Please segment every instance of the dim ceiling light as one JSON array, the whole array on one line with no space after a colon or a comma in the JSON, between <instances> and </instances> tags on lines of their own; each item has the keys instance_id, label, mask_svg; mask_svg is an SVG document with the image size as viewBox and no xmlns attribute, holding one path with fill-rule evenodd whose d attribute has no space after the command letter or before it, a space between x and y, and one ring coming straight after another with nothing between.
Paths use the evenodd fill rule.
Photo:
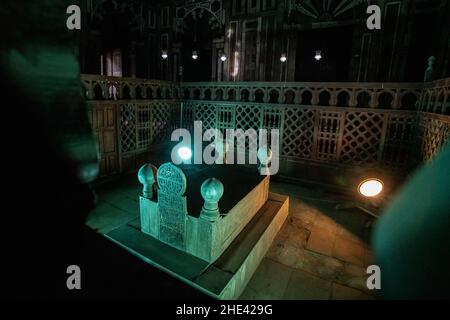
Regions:
<instances>
[{"instance_id":1,"label":"dim ceiling light","mask_svg":"<svg viewBox=\"0 0 450 320\"><path fill-rule=\"evenodd\" d=\"M375 178L371 178L363 181L359 184L358 188L358 192L362 195L366 197L374 197L378 195L382 192L383 188L383 184L381 180Z\"/></svg>"},{"instance_id":2,"label":"dim ceiling light","mask_svg":"<svg viewBox=\"0 0 450 320\"><path fill-rule=\"evenodd\" d=\"M322 54L320 50L317 50L314 57L317 61L320 61L322 58Z\"/></svg>"},{"instance_id":3,"label":"dim ceiling light","mask_svg":"<svg viewBox=\"0 0 450 320\"><path fill-rule=\"evenodd\" d=\"M283 63L287 61L287 55L286 54L282 54L280 58L280 61Z\"/></svg>"},{"instance_id":4,"label":"dim ceiling light","mask_svg":"<svg viewBox=\"0 0 450 320\"><path fill-rule=\"evenodd\" d=\"M190 148L188 147L182 147L178 149L178 156L184 161L191 159L192 155L192 152Z\"/></svg>"},{"instance_id":5,"label":"dim ceiling light","mask_svg":"<svg viewBox=\"0 0 450 320\"><path fill-rule=\"evenodd\" d=\"M227 60L227 56L224 54L222 54L220 58L222 62L225 62Z\"/></svg>"},{"instance_id":6,"label":"dim ceiling light","mask_svg":"<svg viewBox=\"0 0 450 320\"><path fill-rule=\"evenodd\" d=\"M168 58L168 56L167 51L162 51L162 52L161 56L164 60Z\"/></svg>"},{"instance_id":7,"label":"dim ceiling light","mask_svg":"<svg viewBox=\"0 0 450 320\"><path fill-rule=\"evenodd\" d=\"M192 54L192 58L193 60L197 60L198 59L198 55L197 51L193 51Z\"/></svg>"}]
</instances>

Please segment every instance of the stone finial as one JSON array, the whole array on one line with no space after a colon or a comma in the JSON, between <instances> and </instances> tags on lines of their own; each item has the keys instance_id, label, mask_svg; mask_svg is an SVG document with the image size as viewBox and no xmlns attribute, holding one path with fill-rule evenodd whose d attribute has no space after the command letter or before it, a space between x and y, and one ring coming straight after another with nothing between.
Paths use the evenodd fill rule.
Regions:
<instances>
[{"instance_id":1,"label":"stone finial","mask_svg":"<svg viewBox=\"0 0 450 320\"><path fill-rule=\"evenodd\" d=\"M220 215L218 204L219 201L223 195L224 191L223 185L218 179L214 178L209 178L202 183L201 190L201 194L205 202L204 203L200 217L208 221L215 221L219 219Z\"/></svg>"},{"instance_id":2,"label":"stone finial","mask_svg":"<svg viewBox=\"0 0 450 320\"><path fill-rule=\"evenodd\" d=\"M270 175L269 168L268 166L272 158L272 150L269 148L263 147L265 148L260 148L257 153L257 156L260 162L259 169L261 175Z\"/></svg>"},{"instance_id":3,"label":"stone finial","mask_svg":"<svg viewBox=\"0 0 450 320\"><path fill-rule=\"evenodd\" d=\"M425 71L424 80L424 82L430 82L434 80L434 66L436 58L434 56L430 56L428 59L428 65Z\"/></svg>"},{"instance_id":4,"label":"stone finial","mask_svg":"<svg viewBox=\"0 0 450 320\"><path fill-rule=\"evenodd\" d=\"M150 199L153 197L153 186L155 182L155 177L153 169L153 166L150 164L145 164L139 169L138 174L138 178L139 182L143 185L143 197Z\"/></svg>"}]
</instances>

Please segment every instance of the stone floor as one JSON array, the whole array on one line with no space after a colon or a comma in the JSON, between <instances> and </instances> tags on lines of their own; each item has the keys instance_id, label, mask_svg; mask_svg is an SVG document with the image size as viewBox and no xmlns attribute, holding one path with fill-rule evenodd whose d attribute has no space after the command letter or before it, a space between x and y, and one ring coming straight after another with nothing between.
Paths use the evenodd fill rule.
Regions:
<instances>
[{"instance_id":1,"label":"stone floor","mask_svg":"<svg viewBox=\"0 0 450 320\"><path fill-rule=\"evenodd\" d=\"M341 211L335 209L336 204L343 200L337 194L329 193L322 189L276 182L271 182L271 191L290 196L290 212L287 220L241 297L243 299L374 299L373 293L366 288L366 267L371 264L372 257L368 242L372 218L362 212L353 210ZM138 196L142 187L133 176L113 182L97 186L98 205L88 218L88 225L102 233L106 233L137 217L139 211Z\"/></svg>"}]
</instances>

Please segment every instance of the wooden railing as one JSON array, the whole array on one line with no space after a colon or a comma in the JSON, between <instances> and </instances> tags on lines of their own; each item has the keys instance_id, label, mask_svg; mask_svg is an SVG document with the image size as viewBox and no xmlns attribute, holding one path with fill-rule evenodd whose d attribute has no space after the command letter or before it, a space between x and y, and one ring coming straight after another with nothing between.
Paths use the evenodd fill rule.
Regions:
<instances>
[{"instance_id":1,"label":"wooden railing","mask_svg":"<svg viewBox=\"0 0 450 320\"><path fill-rule=\"evenodd\" d=\"M246 129L278 129L280 133L280 155L287 160L302 160L363 166L377 164L393 166L401 166L411 163L415 144L418 120L418 113L413 111L389 110L384 110L361 108L347 108L291 105L242 102L184 101L183 106L183 126L188 128L195 121L201 121L204 130L211 128L224 130L228 128Z\"/></svg>"},{"instance_id":2,"label":"wooden railing","mask_svg":"<svg viewBox=\"0 0 450 320\"><path fill-rule=\"evenodd\" d=\"M89 75L83 74L81 76L81 80L84 90L84 95L87 100L129 100L160 99L168 99L177 98L178 87L175 83L166 81L152 80L133 78L111 77L107 76Z\"/></svg>"},{"instance_id":3,"label":"wooden railing","mask_svg":"<svg viewBox=\"0 0 450 320\"><path fill-rule=\"evenodd\" d=\"M420 101L423 85L419 83L328 83L274 82L216 82L212 83L182 83L181 88L181 96L186 100L240 101L245 102L251 102L324 106L353 107L370 108L416 110L416 102Z\"/></svg>"},{"instance_id":4,"label":"wooden railing","mask_svg":"<svg viewBox=\"0 0 450 320\"><path fill-rule=\"evenodd\" d=\"M407 168L421 160L430 160L450 138L450 117L449 78L429 83L302 83L258 82L184 83L180 85L169 82L124 78L83 75L82 80L87 98L93 106L93 126L98 138L102 162L103 175L133 170L145 161L150 149L168 142L172 131L181 126L190 128L195 120L203 121L203 128L279 129L281 140L281 170L288 176L295 169L294 163L315 163L321 165L329 164L347 167L362 167Z\"/></svg>"},{"instance_id":5,"label":"wooden railing","mask_svg":"<svg viewBox=\"0 0 450 320\"><path fill-rule=\"evenodd\" d=\"M144 163L149 161L149 150L159 150L164 149L164 144L170 140L170 136L173 130L179 127L179 102L175 100L144 100L140 101L132 100L123 100L119 101L91 101L91 120L94 132L97 138L101 161L100 166L100 176L107 176L135 170Z\"/></svg>"},{"instance_id":6,"label":"wooden railing","mask_svg":"<svg viewBox=\"0 0 450 320\"><path fill-rule=\"evenodd\" d=\"M425 84L422 93L419 110L423 112L442 114L446 115L450 115L450 78L439 80L429 83Z\"/></svg>"},{"instance_id":7,"label":"wooden railing","mask_svg":"<svg viewBox=\"0 0 450 320\"><path fill-rule=\"evenodd\" d=\"M432 113L450 115L450 78L439 80L429 83L353 83L343 82L339 83L313 82L193 82L179 84L165 81L130 78L125 78L91 75L81 75L86 100L126 100L171 99L268 103L275 104L291 104L309 106L353 107L358 108L405 110L415 110Z\"/></svg>"}]
</instances>

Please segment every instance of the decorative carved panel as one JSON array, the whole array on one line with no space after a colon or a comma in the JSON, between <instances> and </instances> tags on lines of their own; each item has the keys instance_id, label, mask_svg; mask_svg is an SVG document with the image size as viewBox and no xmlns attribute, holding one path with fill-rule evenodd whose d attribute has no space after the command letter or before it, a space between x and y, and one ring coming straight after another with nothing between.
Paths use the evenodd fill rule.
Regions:
<instances>
[{"instance_id":1,"label":"decorative carved panel","mask_svg":"<svg viewBox=\"0 0 450 320\"><path fill-rule=\"evenodd\" d=\"M430 114L425 114L422 118L421 124L422 134L422 156L424 161L429 161L433 159L436 154L440 151L442 147L450 142L450 119L443 119L439 117L435 117Z\"/></svg>"},{"instance_id":2,"label":"decorative carved panel","mask_svg":"<svg viewBox=\"0 0 450 320\"><path fill-rule=\"evenodd\" d=\"M158 214L160 218L160 240L181 249L185 250L186 238L186 223L187 209L186 198L184 194L186 190L186 178L182 170L171 163L167 163L160 166L158 170L157 177L158 185L159 189L158 194Z\"/></svg>"},{"instance_id":3,"label":"decorative carved panel","mask_svg":"<svg viewBox=\"0 0 450 320\"><path fill-rule=\"evenodd\" d=\"M137 145L136 140L136 121L135 104L123 104L120 109L120 123L121 145L121 150L123 153L130 152L136 150Z\"/></svg>"},{"instance_id":4,"label":"decorative carved panel","mask_svg":"<svg viewBox=\"0 0 450 320\"><path fill-rule=\"evenodd\" d=\"M340 129L342 125L344 113L340 112L324 111L320 110L319 113L319 117L318 126L315 128L317 137L316 146L316 155L317 159L330 161L332 160L336 160L338 155L338 144L340 133Z\"/></svg>"},{"instance_id":5,"label":"decorative carved panel","mask_svg":"<svg viewBox=\"0 0 450 320\"><path fill-rule=\"evenodd\" d=\"M283 149L283 155L288 156L309 159L313 156L314 137L314 129L316 113L315 111L311 109L292 107L287 107L285 110L285 115Z\"/></svg>"},{"instance_id":6,"label":"decorative carved panel","mask_svg":"<svg viewBox=\"0 0 450 320\"><path fill-rule=\"evenodd\" d=\"M98 104L94 107L92 119L94 133L97 138L100 156L100 176L105 176L114 174L119 172L119 162L118 143L116 125L116 109L114 104Z\"/></svg>"},{"instance_id":7,"label":"decorative carved panel","mask_svg":"<svg viewBox=\"0 0 450 320\"><path fill-rule=\"evenodd\" d=\"M342 140L341 159L343 162L359 164L364 164L377 162L379 158L380 145L383 132L384 115L379 113L363 112L346 112L344 132Z\"/></svg>"},{"instance_id":8,"label":"decorative carved panel","mask_svg":"<svg viewBox=\"0 0 450 320\"><path fill-rule=\"evenodd\" d=\"M414 114L409 115L403 114L391 114L389 117L385 141L383 149L383 161L388 165L397 167L410 164L414 161L414 150L416 146L417 134L417 126L418 116Z\"/></svg>"}]
</instances>

